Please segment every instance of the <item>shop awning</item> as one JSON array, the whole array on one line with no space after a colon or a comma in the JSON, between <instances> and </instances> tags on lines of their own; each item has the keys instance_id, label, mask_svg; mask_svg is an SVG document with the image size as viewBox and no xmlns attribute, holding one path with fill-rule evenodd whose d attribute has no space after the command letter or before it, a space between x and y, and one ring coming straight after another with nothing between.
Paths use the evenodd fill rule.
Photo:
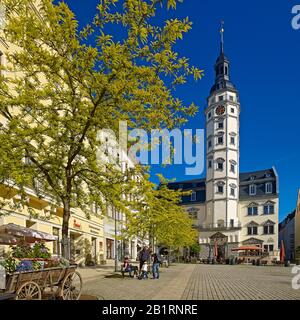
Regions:
<instances>
[{"instance_id":1,"label":"shop awning","mask_svg":"<svg viewBox=\"0 0 300 320\"><path fill-rule=\"evenodd\" d=\"M0 245L12 245L17 244L18 240L17 238L11 235L5 234L0 234Z\"/></svg>"},{"instance_id":2,"label":"shop awning","mask_svg":"<svg viewBox=\"0 0 300 320\"><path fill-rule=\"evenodd\" d=\"M47 233L20 226L12 223L0 226L0 236L5 235L11 236L16 238L25 240L26 242L33 243L37 241L55 241L59 238L57 237Z\"/></svg>"},{"instance_id":3,"label":"shop awning","mask_svg":"<svg viewBox=\"0 0 300 320\"><path fill-rule=\"evenodd\" d=\"M260 247L256 246L240 246L242 247L234 248L233 247L232 251L260 251L264 250Z\"/></svg>"}]
</instances>

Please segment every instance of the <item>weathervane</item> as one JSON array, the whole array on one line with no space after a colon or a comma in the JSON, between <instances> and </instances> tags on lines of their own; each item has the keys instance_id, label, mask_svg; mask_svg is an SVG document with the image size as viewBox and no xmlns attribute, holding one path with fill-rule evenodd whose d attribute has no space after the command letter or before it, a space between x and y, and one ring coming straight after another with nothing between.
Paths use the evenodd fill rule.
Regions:
<instances>
[{"instance_id":1,"label":"weathervane","mask_svg":"<svg viewBox=\"0 0 300 320\"><path fill-rule=\"evenodd\" d=\"M221 53L224 53L224 33L225 31L224 26L224 22L225 21L221 20L221 27L220 31L221 37Z\"/></svg>"}]
</instances>

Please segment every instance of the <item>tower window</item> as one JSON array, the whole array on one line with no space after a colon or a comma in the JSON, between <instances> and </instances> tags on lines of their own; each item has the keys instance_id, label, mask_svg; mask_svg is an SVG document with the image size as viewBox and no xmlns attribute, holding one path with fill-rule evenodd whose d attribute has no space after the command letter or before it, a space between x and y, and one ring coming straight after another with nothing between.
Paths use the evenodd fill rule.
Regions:
<instances>
[{"instance_id":1,"label":"tower window","mask_svg":"<svg viewBox=\"0 0 300 320\"><path fill-rule=\"evenodd\" d=\"M224 121L222 120L218 122L218 129L223 129L224 127Z\"/></svg>"},{"instance_id":2,"label":"tower window","mask_svg":"<svg viewBox=\"0 0 300 320\"><path fill-rule=\"evenodd\" d=\"M224 190L224 187L221 185L219 185L218 188L218 193L219 193L223 194Z\"/></svg>"},{"instance_id":3,"label":"tower window","mask_svg":"<svg viewBox=\"0 0 300 320\"><path fill-rule=\"evenodd\" d=\"M231 95L229 95L229 99L230 101L234 101L234 97ZM232 107L231 110L234 110Z\"/></svg>"},{"instance_id":4,"label":"tower window","mask_svg":"<svg viewBox=\"0 0 300 320\"><path fill-rule=\"evenodd\" d=\"M220 158L216 160L217 162L217 170L219 171L223 171L224 167L224 162L226 161L222 158Z\"/></svg>"},{"instance_id":5,"label":"tower window","mask_svg":"<svg viewBox=\"0 0 300 320\"><path fill-rule=\"evenodd\" d=\"M235 137L231 137L230 140L230 144L235 145Z\"/></svg>"},{"instance_id":6,"label":"tower window","mask_svg":"<svg viewBox=\"0 0 300 320\"><path fill-rule=\"evenodd\" d=\"M212 118L211 117L211 112L209 112L208 115L208 119Z\"/></svg>"},{"instance_id":7,"label":"tower window","mask_svg":"<svg viewBox=\"0 0 300 320\"><path fill-rule=\"evenodd\" d=\"M223 171L224 167L223 163L219 162L218 162L217 166L217 170L222 171Z\"/></svg>"},{"instance_id":8,"label":"tower window","mask_svg":"<svg viewBox=\"0 0 300 320\"><path fill-rule=\"evenodd\" d=\"M231 113L235 114L233 113L235 113L235 109L233 108L231 108ZM233 97L231 95L230 97L232 98L232 102L233 101Z\"/></svg>"},{"instance_id":9,"label":"tower window","mask_svg":"<svg viewBox=\"0 0 300 320\"><path fill-rule=\"evenodd\" d=\"M212 160L209 160L208 163L208 168L212 168Z\"/></svg>"},{"instance_id":10,"label":"tower window","mask_svg":"<svg viewBox=\"0 0 300 320\"><path fill-rule=\"evenodd\" d=\"M208 142L208 148L211 148L212 146L212 141L210 139Z\"/></svg>"},{"instance_id":11,"label":"tower window","mask_svg":"<svg viewBox=\"0 0 300 320\"><path fill-rule=\"evenodd\" d=\"M224 141L223 136L218 137L218 141L217 139L219 145L223 145Z\"/></svg>"},{"instance_id":12,"label":"tower window","mask_svg":"<svg viewBox=\"0 0 300 320\"><path fill-rule=\"evenodd\" d=\"M219 101L223 101L224 100L224 96L219 96Z\"/></svg>"},{"instance_id":13,"label":"tower window","mask_svg":"<svg viewBox=\"0 0 300 320\"><path fill-rule=\"evenodd\" d=\"M192 191L191 197L191 201L194 202L196 201L196 192L194 191Z\"/></svg>"},{"instance_id":14,"label":"tower window","mask_svg":"<svg viewBox=\"0 0 300 320\"><path fill-rule=\"evenodd\" d=\"M256 195L256 188L257 190L256 185L250 185L249 190L249 195Z\"/></svg>"},{"instance_id":15,"label":"tower window","mask_svg":"<svg viewBox=\"0 0 300 320\"><path fill-rule=\"evenodd\" d=\"M235 166L236 165L232 164L230 166L230 171L233 173L235 173Z\"/></svg>"},{"instance_id":16,"label":"tower window","mask_svg":"<svg viewBox=\"0 0 300 320\"><path fill-rule=\"evenodd\" d=\"M235 190L236 189L232 188L230 190L230 195L234 197L235 195Z\"/></svg>"},{"instance_id":17,"label":"tower window","mask_svg":"<svg viewBox=\"0 0 300 320\"><path fill-rule=\"evenodd\" d=\"M228 67L225 67L225 75L228 75Z\"/></svg>"}]
</instances>

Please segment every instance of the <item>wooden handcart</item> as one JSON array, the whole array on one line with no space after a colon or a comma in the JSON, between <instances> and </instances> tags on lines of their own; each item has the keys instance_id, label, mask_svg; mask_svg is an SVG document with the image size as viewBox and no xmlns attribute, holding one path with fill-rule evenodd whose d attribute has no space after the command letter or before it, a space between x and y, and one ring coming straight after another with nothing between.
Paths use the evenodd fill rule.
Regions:
<instances>
[{"instance_id":1,"label":"wooden handcart","mask_svg":"<svg viewBox=\"0 0 300 320\"><path fill-rule=\"evenodd\" d=\"M76 271L77 265L72 265L68 267L60 267L48 268L40 270L19 272L10 273L6 274L6 288L1 292L8 294L15 294L15 300L40 300L46 296L51 299L73 300L77 300L80 298L82 289L82 279L80 274Z\"/></svg>"}]
</instances>

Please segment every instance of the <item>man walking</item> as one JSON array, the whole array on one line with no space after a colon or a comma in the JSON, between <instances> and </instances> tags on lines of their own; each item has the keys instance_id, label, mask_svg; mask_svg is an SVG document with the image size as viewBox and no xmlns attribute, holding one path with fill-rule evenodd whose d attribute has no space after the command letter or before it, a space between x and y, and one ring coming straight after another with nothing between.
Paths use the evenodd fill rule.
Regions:
<instances>
[{"instance_id":1,"label":"man walking","mask_svg":"<svg viewBox=\"0 0 300 320\"><path fill-rule=\"evenodd\" d=\"M149 251L147 246L146 246L140 251L139 256L139 271L141 274L142 268L145 262L150 260L150 256Z\"/></svg>"}]
</instances>

